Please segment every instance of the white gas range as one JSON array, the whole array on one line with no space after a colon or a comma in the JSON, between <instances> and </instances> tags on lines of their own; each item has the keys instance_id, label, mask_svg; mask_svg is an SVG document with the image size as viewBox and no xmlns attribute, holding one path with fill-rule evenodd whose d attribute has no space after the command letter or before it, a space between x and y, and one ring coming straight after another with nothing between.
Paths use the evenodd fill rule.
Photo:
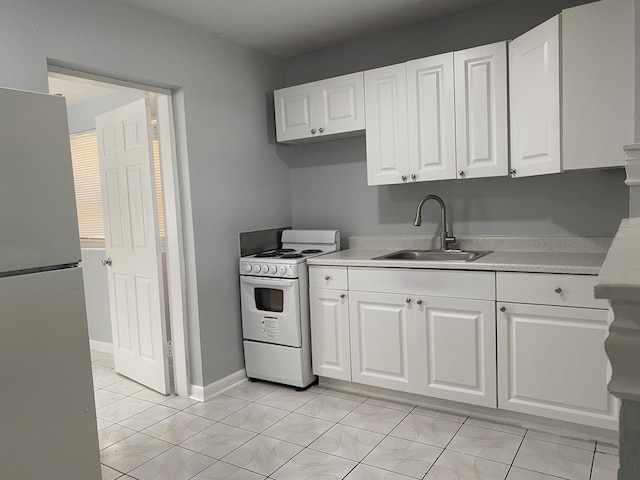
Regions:
<instances>
[{"instance_id":1,"label":"white gas range","mask_svg":"<svg viewBox=\"0 0 640 480\"><path fill-rule=\"evenodd\" d=\"M307 259L316 256L340 250L340 239L338 230L284 230L282 234L282 248L240 257L240 274L243 336L246 372L249 379L261 379L293 386L302 390L315 382L316 378L312 372L311 362Z\"/></svg>"}]
</instances>

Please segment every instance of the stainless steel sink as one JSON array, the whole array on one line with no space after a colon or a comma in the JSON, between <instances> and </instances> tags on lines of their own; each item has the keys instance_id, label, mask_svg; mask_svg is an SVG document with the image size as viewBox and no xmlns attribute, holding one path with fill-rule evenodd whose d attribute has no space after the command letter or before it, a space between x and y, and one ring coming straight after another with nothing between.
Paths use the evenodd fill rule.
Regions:
<instances>
[{"instance_id":1,"label":"stainless steel sink","mask_svg":"<svg viewBox=\"0 0 640 480\"><path fill-rule=\"evenodd\" d=\"M474 251L452 250L402 250L385 255L373 258L373 260L399 260L420 261L463 262L468 262L476 260L492 252L493 251Z\"/></svg>"}]
</instances>

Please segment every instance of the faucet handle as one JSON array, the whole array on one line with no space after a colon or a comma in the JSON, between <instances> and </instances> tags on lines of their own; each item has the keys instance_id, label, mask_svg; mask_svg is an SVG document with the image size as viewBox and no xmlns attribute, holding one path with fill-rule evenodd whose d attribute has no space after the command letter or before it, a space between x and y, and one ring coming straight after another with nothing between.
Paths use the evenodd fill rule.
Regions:
<instances>
[{"instance_id":1,"label":"faucet handle","mask_svg":"<svg viewBox=\"0 0 640 480\"><path fill-rule=\"evenodd\" d=\"M443 249L447 250L451 249L456 246L457 241L456 237L452 235L450 237L449 234L445 233L445 235Z\"/></svg>"}]
</instances>

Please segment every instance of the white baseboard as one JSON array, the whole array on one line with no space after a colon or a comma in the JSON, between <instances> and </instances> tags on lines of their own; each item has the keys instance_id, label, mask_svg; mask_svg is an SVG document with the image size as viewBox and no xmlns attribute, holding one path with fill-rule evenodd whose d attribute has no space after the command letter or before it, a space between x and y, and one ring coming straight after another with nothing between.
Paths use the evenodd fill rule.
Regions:
<instances>
[{"instance_id":1,"label":"white baseboard","mask_svg":"<svg viewBox=\"0 0 640 480\"><path fill-rule=\"evenodd\" d=\"M113 354L113 344L111 343L103 342L89 339L90 345L90 349L93 350L105 353Z\"/></svg>"},{"instance_id":2,"label":"white baseboard","mask_svg":"<svg viewBox=\"0 0 640 480\"><path fill-rule=\"evenodd\" d=\"M204 402L221 393L235 386L240 383L247 381L246 371L243 369L208 385L204 387L193 385L190 386L190 398L202 402Z\"/></svg>"}]
</instances>

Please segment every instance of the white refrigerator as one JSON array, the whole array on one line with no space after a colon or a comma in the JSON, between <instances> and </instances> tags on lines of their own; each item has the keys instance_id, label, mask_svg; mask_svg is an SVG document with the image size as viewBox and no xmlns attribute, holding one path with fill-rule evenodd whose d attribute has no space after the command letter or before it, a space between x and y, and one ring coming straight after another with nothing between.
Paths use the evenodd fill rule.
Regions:
<instances>
[{"instance_id":1,"label":"white refrigerator","mask_svg":"<svg viewBox=\"0 0 640 480\"><path fill-rule=\"evenodd\" d=\"M81 257L76 212L65 101L62 97L0 88L0 457L0 478L75 480L99 480L101 476L91 364L81 268L77 265Z\"/></svg>"}]
</instances>

